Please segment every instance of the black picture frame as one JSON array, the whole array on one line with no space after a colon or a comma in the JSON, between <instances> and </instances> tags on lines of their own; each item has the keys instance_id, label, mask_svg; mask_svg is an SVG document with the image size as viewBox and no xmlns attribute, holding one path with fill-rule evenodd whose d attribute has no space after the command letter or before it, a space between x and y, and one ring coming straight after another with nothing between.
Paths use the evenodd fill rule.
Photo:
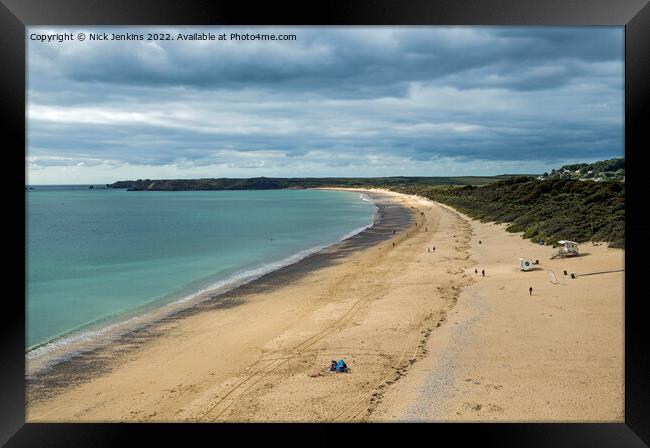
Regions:
<instances>
[{"instance_id":1,"label":"black picture frame","mask_svg":"<svg viewBox=\"0 0 650 448\"><path fill-rule=\"evenodd\" d=\"M646 343L650 340L644 304L643 284L644 254L648 252L647 223L643 222L644 202L644 169L647 165L649 104L650 6L646 0L530 0L436 1L412 0L407 3L388 0L340 0L315 3L209 1L131 0L0 0L0 105L3 129L3 155L7 158L3 178L8 180L12 205L4 220L8 227L5 234L10 252L5 252L6 272L13 288L4 296L0 342L0 443L10 447L29 446L113 446L155 436L170 442L185 440L191 436L206 436L218 444L225 429L237 429L239 440L261 434L271 437L285 425L257 425L254 431L244 431L240 425L188 425L154 424L145 425L79 424L25 424L24 351L25 344L24 267L17 260L24 260L25 227L19 216L26 217L24 197L25 173L18 166L25 166L25 26L41 25L365 25L625 25L625 143L627 196L626 241L631 242L625 252L625 422L620 424L569 423L372 425L369 432L386 442L403 443L405 426L409 441L417 437L438 441L450 436L456 444L471 441L489 445L521 447L552 446L589 446L633 447L650 445L650 356ZM369 425L303 425L299 430L309 429L322 434L310 439L340 444L351 428L364 430Z\"/></svg>"}]
</instances>

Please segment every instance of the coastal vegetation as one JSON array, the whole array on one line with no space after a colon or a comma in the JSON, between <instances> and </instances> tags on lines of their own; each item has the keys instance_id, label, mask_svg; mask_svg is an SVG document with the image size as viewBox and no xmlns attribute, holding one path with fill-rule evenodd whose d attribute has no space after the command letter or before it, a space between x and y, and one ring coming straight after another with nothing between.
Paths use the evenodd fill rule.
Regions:
<instances>
[{"instance_id":1,"label":"coastal vegetation","mask_svg":"<svg viewBox=\"0 0 650 448\"><path fill-rule=\"evenodd\" d=\"M107 184L107 188L125 188L131 191L183 191L206 190L252 190L285 189L293 188L297 189L327 187L362 187L391 188L397 186L422 184L433 185L479 185L498 181L501 177L479 176L466 176L464 177L389 177L367 178L269 178L265 177L249 178L213 178L199 179L137 180L119 181L112 184Z\"/></svg>"},{"instance_id":2,"label":"coastal vegetation","mask_svg":"<svg viewBox=\"0 0 650 448\"><path fill-rule=\"evenodd\" d=\"M587 164L566 165L543 175L516 175L449 177L322 178L269 178L263 177L244 179L193 179L120 181L106 186L110 188L126 188L131 191L240 190L291 189L330 187L382 188L402 193L419 195L451 206L474 218L488 222L508 223L507 230L511 232L523 232L523 237L546 244L555 244L558 240L565 239L578 242L591 241L608 242L610 247L623 248L625 243L625 201L624 158L618 158Z\"/></svg>"},{"instance_id":3,"label":"coastal vegetation","mask_svg":"<svg viewBox=\"0 0 650 448\"><path fill-rule=\"evenodd\" d=\"M487 222L509 223L507 230L511 232L523 232L523 237L546 244L555 244L558 240L565 239L578 242L591 241L608 242L610 247L624 248L625 240L625 183L616 181L590 182L569 179L541 180L530 177L513 177L483 186L435 186L423 184L409 186L405 185L391 189L408 194L416 194L451 206L474 218Z\"/></svg>"},{"instance_id":4,"label":"coastal vegetation","mask_svg":"<svg viewBox=\"0 0 650 448\"><path fill-rule=\"evenodd\" d=\"M584 163L565 165L556 170L554 169L549 173L544 173L539 178L545 180L554 179L566 179L589 180L597 181L612 180L624 181L625 177L625 158L614 158L592 163Z\"/></svg>"}]
</instances>

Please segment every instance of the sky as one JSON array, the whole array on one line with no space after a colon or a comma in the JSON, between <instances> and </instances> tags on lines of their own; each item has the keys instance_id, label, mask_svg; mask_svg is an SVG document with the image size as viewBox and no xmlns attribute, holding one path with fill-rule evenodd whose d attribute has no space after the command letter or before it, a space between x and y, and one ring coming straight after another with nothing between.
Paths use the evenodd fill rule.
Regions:
<instances>
[{"instance_id":1,"label":"sky","mask_svg":"<svg viewBox=\"0 0 650 448\"><path fill-rule=\"evenodd\" d=\"M148 27L30 27L27 31L27 179L30 184L112 183L118 180L222 177L423 176L484 175L545 172L567 163L587 162L624 156L624 32L622 27L409 27L176 27L172 28ZM206 32L228 36L222 41L147 41L147 33L193 34ZM78 33L142 33L143 41L79 41ZM230 40L230 34L296 35L293 41ZM37 41L29 36L74 33L74 41Z\"/></svg>"}]
</instances>

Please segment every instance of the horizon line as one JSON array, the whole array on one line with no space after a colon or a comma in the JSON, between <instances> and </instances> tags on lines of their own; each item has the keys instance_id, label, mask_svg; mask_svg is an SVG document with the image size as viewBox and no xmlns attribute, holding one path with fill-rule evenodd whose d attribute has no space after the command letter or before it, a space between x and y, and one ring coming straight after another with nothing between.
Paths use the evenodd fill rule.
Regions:
<instances>
[{"instance_id":1,"label":"horizon line","mask_svg":"<svg viewBox=\"0 0 650 448\"><path fill-rule=\"evenodd\" d=\"M394 178L488 178L495 178L505 176L540 176L540 173L504 173L496 175L465 175L443 176L420 176L404 175L382 176L305 176L287 177L265 176L243 177L205 177L183 178L149 178L129 179L119 180L108 183L104 182L87 183L45 183L33 184L25 183L25 186L78 186L101 185L108 185L118 182L134 182L140 180L157 180L161 181L174 180L190 180L213 179L257 179L261 178L274 179L371 179Z\"/></svg>"}]
</instances>

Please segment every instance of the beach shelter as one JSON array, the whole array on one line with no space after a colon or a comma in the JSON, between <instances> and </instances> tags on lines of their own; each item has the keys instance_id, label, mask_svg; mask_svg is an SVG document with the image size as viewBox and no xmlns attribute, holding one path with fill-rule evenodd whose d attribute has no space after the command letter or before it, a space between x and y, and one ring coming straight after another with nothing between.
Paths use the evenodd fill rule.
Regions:
<instances>
[{"instance_id":1,"label":"beach shelter","mask_svg":"<svg viewBox=\"0 0 650 448\"><path fill-rule=\"evenodd\" d=\"M520 270L523 271L530 271L534 268L534 264L532 261L524 259L522 256L519 260Z\"/></svg>"},{"instance_id":2,"label":"beach shelter","mask_svg":"<svg viewBox=\"0 0 650 448\"><path fill-rule=\"evenodd\" d=\"M551 258L552 259L559 256L559 257L574 256L579 254L578 247L578 243L576 242L565 240L561 240L557 242L560 246L558 250Z\"/></svg>"}]
</instances>

